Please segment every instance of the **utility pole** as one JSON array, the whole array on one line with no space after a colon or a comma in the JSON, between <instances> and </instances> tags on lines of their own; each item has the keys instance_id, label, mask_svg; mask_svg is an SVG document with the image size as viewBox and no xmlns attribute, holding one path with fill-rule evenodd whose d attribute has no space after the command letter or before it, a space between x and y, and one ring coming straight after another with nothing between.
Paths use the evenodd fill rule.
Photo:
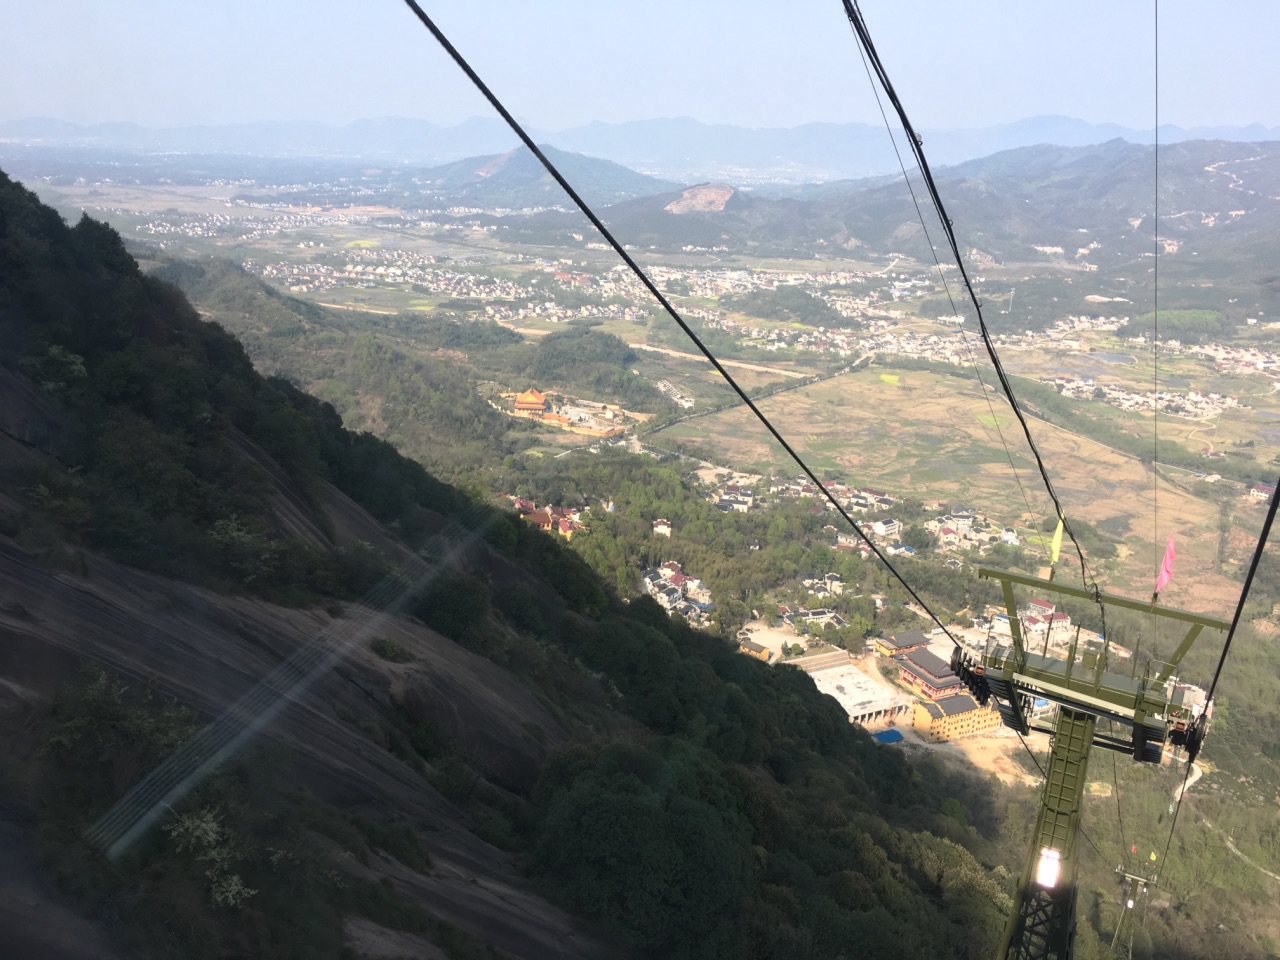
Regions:
<instances>
[{"instance_id":1,"label":"utility pole","mask_svg":"<svg viewBox=\"0 0 1280 960\"><path fill-rule=\"evenodd\" d=\"M1074 943L1078 861L1077 840L1089 753L1093 745L1130 754L1136 761L1160 763L1164 742L1185 746L1192 761L1203 741L1211 706L1187 703L1172 674L1204 628L1228 630L1228 622L1172 608L1019 574L980 567L978 576L1000 581L1009 622L1010 638L992 643L979 655L956 647L951 667L984 706L994 697L1004 724L1025 736L1034 730L1051 734L1052 747L1032 843L998 955L999 960L1070 960ZM1169 663L1147 662L1140 674L1133 668L1128 676L1107 670L1107 650L1081 652L1073 639L1065 657L1029 652L1024 643L1014 585L1033 588L1036 592L1075 597L1188 625ZM1059 704L1055 726L1031 723L1031 704L1036 697ZM1129 739L1097 733L1097 720L1106 719L1132 731Z\"/></svg>"}]
</instances>

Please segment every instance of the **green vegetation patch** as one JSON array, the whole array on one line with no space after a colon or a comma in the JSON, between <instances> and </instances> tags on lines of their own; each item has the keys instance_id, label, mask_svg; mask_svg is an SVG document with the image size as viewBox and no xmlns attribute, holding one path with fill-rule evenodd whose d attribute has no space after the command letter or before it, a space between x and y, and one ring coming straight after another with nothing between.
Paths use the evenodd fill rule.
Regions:
<instances>
[{"instance_id":1,"label":"green vegetation patch","mask_svg":"<svg viewBox=\"0 0 1280 960\"><path fill-rule=\"evenodd\" d=\"M1232 337L1239 324L1218 311L1199 309L1168 309L1159 311L1158 317L1155 313L1147 313L1131 319L1124 332L1127 337L1143 336L1150 340L1155 338L1157 331L1161 340L1176 340L1189 344L1226 340Z\"/></svg>"}]
</instances>

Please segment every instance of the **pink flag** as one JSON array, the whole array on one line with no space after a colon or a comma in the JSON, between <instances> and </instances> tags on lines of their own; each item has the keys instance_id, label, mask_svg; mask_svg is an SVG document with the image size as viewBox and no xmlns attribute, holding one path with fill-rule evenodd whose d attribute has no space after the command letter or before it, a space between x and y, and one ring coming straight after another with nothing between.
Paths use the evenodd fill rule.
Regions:
<instances>
[{"instance_id":1,"label":"pink flag","mask_svg":"<svg viewBox=\"0 0 1280 960\"><path fill-rule=\"evenodd\" d=\"M1173 573L1173 563L1176 557L1176 552L1172 533L1169 538L1159 574L1155 584L1155 593L1158 594L1167 584L1171 580Z\"/></svg>"}]
</instances>

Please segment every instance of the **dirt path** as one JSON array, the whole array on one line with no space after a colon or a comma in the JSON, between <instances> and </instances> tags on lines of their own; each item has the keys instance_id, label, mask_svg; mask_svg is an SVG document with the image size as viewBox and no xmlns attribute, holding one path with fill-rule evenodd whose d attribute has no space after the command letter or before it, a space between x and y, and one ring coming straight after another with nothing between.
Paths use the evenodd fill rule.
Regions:
<instances>
[{"instance_id":1,"label":"dirt path","mask_svg":"<svg viewBox=\"0 0 1280 960\"><path fill-rule=\"evenodd\" d=\"M499 320L495 322L499 325L518 333L525 335L536 337L543 337L553 332L548 329L540 329L520 327L505 321Z\"/></svg>"},{"instance_id":2,"label":"dirt path","mask_svg":"<svg viewBox=\"0 0 1280 960\"><path fill-rule=\"evenodd\" d=\"M1192 786L1202 777L1203 773L1202 768L1193 763L1191 769L1190 776L1185 779L1185 783L1180 783L1178 787L1174 790L1173 798L1175 803L1179 802L1182 798L1186 790Z\"/></svg>"},{"instance_id":3,"label":"dirt path","mask_svg":"<svg viewBox=\"0 0 1280 960\"><path fill-rule=\"evenodd\" d=\"M312 301L317 305L325 308L374 314L396 316L398 311L351 305Z\"/></svg>"},{"instance_id":4,"label":"dirt path","mask_svg":"<svg viewBox=\"0 0 1280 960\"><path fill-rule=\"evenodd\" d=\"M1201 821L1207 826L1223 835L1224 841L1229 851L1247 864L1275 881L1280 882L1280 874L1275 873L1259 865L1236 847L1232 838L1219 828L1207 820Z\"/></svg>"},{"instance_id":5,"label":"dirt path","mask_svg":"<svg viewBox=\"0 0 1280 960\"><path fill-rule=\"evenodd\" d=\"M1229 851L1247 864L1275 881L1280 882L1280 875L1265 868L1256 863L1252 859L1237 848L1232 837L1206 819L1202 821L1206 826L1223 835L1224 842ZM1193 763L1190 776L1186 778L1185 784L1181 784L1174 790L1173 797L1175 802L1180 801L1186 791L1204 775L1201 767Z\"/></svg>"},{"instance_id":6,"label":"dirt path","mask_svg":"<svg viewBox=\"0 0 1280 960\"><path fill-rule=\"evenodd\" d=\"M792 631L779 629L771 627L761 620L755 620L745 624L744 629L748 631L752 640L771 650L776 659L781 660L784 650L801 641Z\"/></svg>"}]
</instances>

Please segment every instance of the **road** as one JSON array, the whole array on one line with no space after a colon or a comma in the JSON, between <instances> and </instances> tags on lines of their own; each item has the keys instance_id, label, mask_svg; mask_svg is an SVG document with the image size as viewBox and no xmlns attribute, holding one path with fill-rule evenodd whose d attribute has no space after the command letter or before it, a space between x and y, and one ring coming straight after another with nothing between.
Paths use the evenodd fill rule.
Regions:
<instances>
[{"instance_id":1,"label":"road","mask_svg":"<svg viewBox=\"0 0 1280 960\"><path fill-rule=\"evenodd\" d=\"M1185 791L1195 784L1203 774L1202 768L1193 763L1190 776L1186 778L1185 783L1180 783L1174 792L1173 797L1175 803L1180 801Z\"/></svg>"},{"instance_id":2,"label":"road","mask_svg":"<svg viewBox=\"0 0 1280 960\"><path fill-rule=\"evenodd\" d=\"M748 362L717 358L722 365L799 379L808 378L810 374ZM664 348L642 343L628 343L630 348L659 353L678 358L699 362L706 362L706 358L702 354L683 352L668 348Z\"/></svg>"},{"instance_id":3,"label":"road","mask_svg":"<svg viewBox=\"0 0 1280 960\"><path fill-rule=\"evenodd\" d=\"M864 354L852 363L840 369L827 374L808 377L804 380L781 386L762 393L751 395L752 401L757 403L775 396L784 392L802 389L833 378L855 371L870 360L873 354ZM649 431L647 435L652 436L675 425L695 419L712 415L742 406L743 402L738 398L725 403L681 416ZM735 361L721 361L729 364Z\"/></svg>"},{"instance_id":4,"label":"road","mask_svg":"<svg viewBox=\"0 0 1280 960\"><path fill-rule=\"evenodd\" d=\"M347 304L341 304L315 301L311 301L317 305L326 308L347 311L351 311L382 315L397 315L399 311Z\"/></svg>"}]
</instances>

